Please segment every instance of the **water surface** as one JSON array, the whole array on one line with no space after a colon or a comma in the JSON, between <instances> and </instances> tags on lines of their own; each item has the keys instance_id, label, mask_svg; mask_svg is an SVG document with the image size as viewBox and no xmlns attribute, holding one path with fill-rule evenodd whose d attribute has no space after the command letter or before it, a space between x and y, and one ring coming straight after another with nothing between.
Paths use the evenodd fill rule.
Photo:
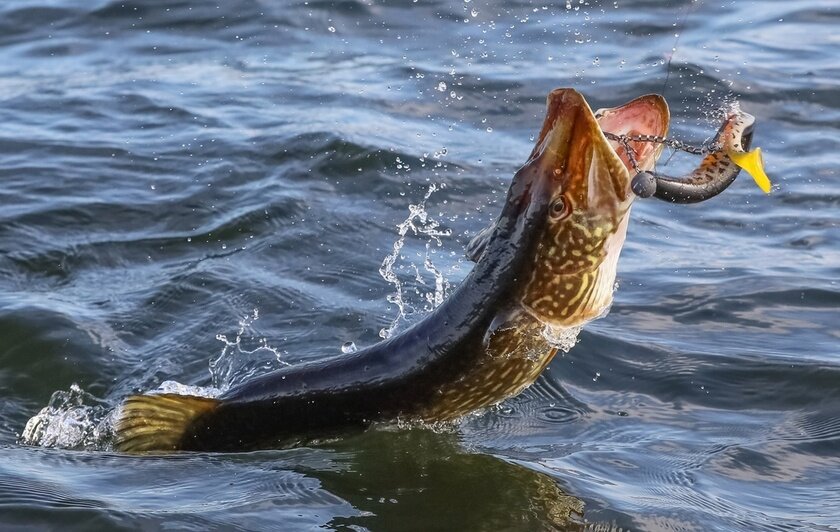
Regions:
<instances>
[{"instance_id":1,"label":"water surface","mask_svg":"<svg viewBox=\"0 0 840 532\"><path fill-rule=\"evenodd\" d=\"M0 383L0 522L6 527L235 529L526 530L572 527L585 520L599 529L664 530L836 530L840 521L840 285L840 188L836 155L840 147L840 67L836 62L840 13L834 1L621 2L262 2L8 0L0 6ZM664 92L672 107L674 136L698 143L715 132L714 110L734 99L757 118L756 144L762 146L777 189L767 198L743 176L724 195L698 206L675 206L640 200L634 208L612 313L583 330L578 343L521 396L465 419L457 429L388 428L297 449L247 453L130 457L107 451L108 413L127 393L178 384L225 386L271 368L327 356L349 341L360 347L376 342L398 314L393 287L378 272L398 237L398 227L434 184L422 217L414 217L394 266L407 315L396 327L416 320L469 272L462 245L498 214L510 177L525 160L542 119L545 94L559 85L577 87L595 107L619 104L646 92ZM26 422L48 405L37 446L20 444ZM694 166L696 159L676 154L666 167L672 174Z\"/></svg>"}]
</instances>

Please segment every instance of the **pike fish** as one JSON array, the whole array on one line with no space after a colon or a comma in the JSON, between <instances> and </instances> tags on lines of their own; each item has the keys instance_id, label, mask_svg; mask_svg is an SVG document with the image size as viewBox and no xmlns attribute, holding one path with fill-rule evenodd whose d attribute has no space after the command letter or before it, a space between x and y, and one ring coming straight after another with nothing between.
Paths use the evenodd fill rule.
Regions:
<instances>
[{"instance_id":1,"label":"pike fish","mask_svg":"<svg viewBox=\"0 0 840 532\"><path fill-rule=\"evenodd\" d=\"M631 207L635 197L630 183L637 171L651 171L663 146L643 141L616 142L607 138L603 132L664 137L670 120L667 102L659 95L642 96L622 106L594 113L579 91L559 88L548 95L546 117L528 161L514 175L502 211L491 227L479 234L467 249L475 267L449 298L420 321L392 338L355 352L275 370L249 380L214 398L167 394L129 396L120 408L115 425L115 449L126 452L189 450L238 450L291 444L398 419L433 422L453 420L472 411L498 403L517 394L534 382L557 352L557 345L544 331L579 327L605 314L611 304L619 256L625 239ZM679 184L685 191L700 190L687 182Z\"/></svg>"}]
</instances>

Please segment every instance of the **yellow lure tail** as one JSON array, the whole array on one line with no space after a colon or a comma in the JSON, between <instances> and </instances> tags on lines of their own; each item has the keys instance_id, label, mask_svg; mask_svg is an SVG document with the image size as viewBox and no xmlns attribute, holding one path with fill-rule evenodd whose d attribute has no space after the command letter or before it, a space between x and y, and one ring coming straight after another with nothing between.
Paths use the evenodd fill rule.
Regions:
<instances>
[{"instance_id":1,"label":"yellow lure tail","mask_svg":"<svg viewBox=\"0 0 840 532\"><path fill-rule=\"evenodd\" d=\"M760 189L765 193L770 193L772 186L771 182L765 172L763 159L760 148L756 148L748 152L729 150L726 155L742 169L750 174Z\"/></svg>"},{"instance_id":2,"label":"yellow lure tail","mask_svg":"<svg viewBox=\"0 0 840 532\"><path fill-rule=\"evenodd\" d=\"M164 451L178 450L185 435L195 421L200 417L213 411L219 405L219 400L210 398L172 394L161 394L159 395L142 395L130 396L125 400L115 425L116 431L115 446L116 450L124 452Z\"/></svg>"}]
</instances>

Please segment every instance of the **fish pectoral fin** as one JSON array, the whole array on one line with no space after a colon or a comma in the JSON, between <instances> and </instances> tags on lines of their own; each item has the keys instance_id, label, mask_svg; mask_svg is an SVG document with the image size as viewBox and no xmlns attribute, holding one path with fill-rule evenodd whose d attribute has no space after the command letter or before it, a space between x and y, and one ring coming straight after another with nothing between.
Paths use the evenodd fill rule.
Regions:
<instances>
[{"instance_id":1,"label":"fish pectoral fin","mask_svg":"<svg viewBox=\"0 0 840 532\"><path fill-rule=\"evenodd\" d=\"M765 172L763 159L760 148L756 148L748 152L731 150L726 154L734 163L751 175L760 189L766 193L770 193L772 185L768 177Z\"/></svg>"},{"instance_id":2,"label":"fish pectoral fin","mask_svg":"<svg viewBox=\"0 0 840 532\"><path fill-rule=\"evenodd\" d=\"M195 420L201 416L214 410L221 402L216 399L202 397L172 394L161 394L159 395L138 395L128 397L124 402L115 425L116 434L115 441L115 449L123 452L168 451L180 449L182 439Z\"/></svg>"},{"instance_id":3,"label":"fish pectoral fin","mask_svg":"<svg viewBox=\"0 0 840 532\"><path fill-rule=\"evenodd\" d=\"M477 262L482 256L495 228L495 223L492 223L483 229L471 239L471 241L466 245L465 254L467 259L473 262Z\"/></svg>"}]
</instances>

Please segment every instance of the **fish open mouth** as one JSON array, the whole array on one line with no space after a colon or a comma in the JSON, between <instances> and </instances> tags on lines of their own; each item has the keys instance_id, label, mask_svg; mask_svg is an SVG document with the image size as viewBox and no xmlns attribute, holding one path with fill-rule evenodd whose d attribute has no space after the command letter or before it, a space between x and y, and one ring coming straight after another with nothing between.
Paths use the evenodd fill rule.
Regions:
<instances>
[{"instance_id":1,"label":"fish open mouth","mask_svg":"<svg viewBox=\"0 0 840 532\"><path fill-rule=\"evenodd\" d=\"M605 133L637 137L650 136L664 136L667 132L670 120L670 113L664 98L658 95L645 95L618 107L601 109L594 113L580 92L573 89L566 88L553 90L548 96L546 118L537 141L526 166L535 169L540 174L551 177L553 192L561 191L577 209L593 211L602 210L625 210L635 196L631 189L631 180L638 170L651 170L662 150L662 146L654 143L633 140L622 142L608 139Z\"/></svg>"},{"instance_id":2,"label":"fish open mouth","mask_svg":"<svg viewBox=\"0 0 840 532\"><path fill-rule=\"evenodd\" d=\"M603 133L609 133L614 136L641 138L650 137L665 137L669 126L670 114L667 104L662 96L650 94L635 99L619 107L600 109L594 113L596 119ZM661 153L664 145L640 141L629 140L624 143L607 139L630 173L639 170L650 170Z\"/></svg>"}]
</instances>

